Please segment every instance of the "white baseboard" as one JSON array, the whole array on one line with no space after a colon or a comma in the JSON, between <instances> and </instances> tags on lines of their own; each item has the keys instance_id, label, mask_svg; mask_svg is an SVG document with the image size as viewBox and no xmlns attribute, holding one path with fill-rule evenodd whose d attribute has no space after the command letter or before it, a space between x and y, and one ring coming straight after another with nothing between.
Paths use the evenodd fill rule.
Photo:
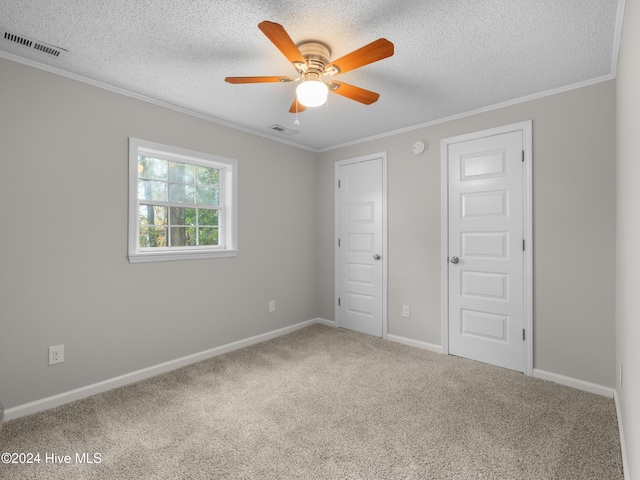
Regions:
<instances>
[{"instance_id":1,"label":"white baseboard","mask_svg":"<svg viewBox=\"0 0 640 480\"><path fill-rule=\"evenodd\" d=\"M622 413L621 407L619 402L619 398L617 390L614 390L614 398L617 415L622 457L624 478L626 480L630 480L628 460L626 445L623 426Z\"/></svg>"},{"instance_id":2,"label":"white baseboard","mask_svg":"<svg viewBox=\"0 0 640 480\"><path fill-rule=\"evenodd\" d=\"M593 383L557 374L534 368L533 371L533 377L551 381L562 385L572 387L581 390L600 395L612 398L614 397L614 389Z\"/></svg>"},{"instance_id":3,"label":"white baseboard","mask_svg":"<svg viewBox=\"0 0 640 480\"><path fill-rule=\"evenodd\" d=\"M403 337L387 334L387 340L427 350L437 353L442 354L442 347L439 345L432 344Z\"/></svg>"},{"instance_id":4,"label":"white baseboard","mask_svg":"<svg viewBox=\"0 0 640 480\"><path fill-rule=\"evenodd\" d=\"M335 322L317 318L231 343L136 371L103 381L58 394L14 407L5 410L5 421L10 420L52 408L115 388L132 383L203 360L235 350L262 342L294 331L316 323L320 323L325 325L334 326Z\"/></svg>"},{"instance_id":5,"label":"white baseboard","mask_svg":"<svg viewBox=\"0 0 640 480\"><path fill-rule=\"evenodd\" d=\"M336 321L319 318L317 318L312 321L313 323L317 323L332 327L337 327Z\"/></svg>"},{"instance_id":6,"label":"white baseboard","mask_svg":"<svg viewBox=\"0 0 640 480\"><path fill-rule=\"evenodd\" d=\"M262 342L286 334L313 324L321 324L332 327L337 327L335 321L318 318L310 320L204 351L126 374L110 379L10 408L5 410L5 420L10 420L52 408L118 387L132 383L212 357ZM614 389L541 370L534 369L533 376L567 386L609 397L614 397ZM427 350L441 354L443 350L441 346L394 335L387 335L387 340Z\"/></svg>"}]
</instances>

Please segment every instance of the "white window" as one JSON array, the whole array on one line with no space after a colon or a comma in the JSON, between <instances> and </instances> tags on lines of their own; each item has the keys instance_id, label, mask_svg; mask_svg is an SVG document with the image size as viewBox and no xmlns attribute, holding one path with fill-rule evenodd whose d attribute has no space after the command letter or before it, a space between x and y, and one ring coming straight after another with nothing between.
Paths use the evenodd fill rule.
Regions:
<instances>
[{"instance_id":1,"label":"white window","mask_svg":"<svg viewBox=\"0 0 640 480\"><path fill-rule=\"evenodd\" d=\"M138 139L129 138L129 227L128 258L131 263L235 256L237 252L237 161Z\"/></svg>"}]
</instances>

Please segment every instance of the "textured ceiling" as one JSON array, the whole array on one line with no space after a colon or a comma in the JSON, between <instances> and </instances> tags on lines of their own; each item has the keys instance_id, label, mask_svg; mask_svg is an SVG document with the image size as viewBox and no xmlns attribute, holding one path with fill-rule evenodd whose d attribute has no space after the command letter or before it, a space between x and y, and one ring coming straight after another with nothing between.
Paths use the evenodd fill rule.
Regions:
<instances>
[{"instance_id":1,"label":"textured ceiling","mask_svg":"<svg viewBox=\"0 0 640 480\"><path fill-rule=\"evenodd\" d=\"M0 28L4 31L65 49L58 57L0 38L0 55L55 69L159 101L216 121L237 126L318 151L541 93L613 77L620 25L619 0L304 0L0 0ZM338 76L338 80L380 93L379 102L366 106L332 93L326 106L308 109L299 115L299 125L294 125L295 115L288 113L297 83L236 85L225 83L225 76L286 75L296 77L296 70L256 26L265 19L281 24L296 43L315 39L330 46L333 60L383 36L395 44L394 56ZM268 127L278 124L297 133L276 133Z\"/></svg>"}]
</instances>

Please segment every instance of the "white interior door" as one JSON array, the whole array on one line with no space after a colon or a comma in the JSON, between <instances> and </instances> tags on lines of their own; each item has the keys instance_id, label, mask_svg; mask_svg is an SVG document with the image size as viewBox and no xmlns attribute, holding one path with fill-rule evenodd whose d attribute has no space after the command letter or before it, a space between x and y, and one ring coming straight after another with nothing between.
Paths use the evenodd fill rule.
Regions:
<instances>
[{"instance_id":1,"label":"white interior door","mask_svg":"<svg viewBox=\"0 0 640 480\"><path fill-rule=\"evenodd\" d=\"M525 134L522 129L503 132L494 132L446 143L447 169L447 261L445 267L447 271L447 320L448 353L524 372L529 366L526 334L528 325L527 306L529 302L526 291L528 284L525 274L527 225L526 202Z\"/></svg>"},{"instance_id":2,"label":"white interior door","mask_svg":"<svg viewBox=\"0 0 640 480\"><path fill-rule=\"evenodd\" d=\"M386 296L385 279L386 275L385 224L386 210L384 172L386 155L380 154L336 163L336 321L338 326L381 337L386 336Z\"/></svg>"}]
</instances>

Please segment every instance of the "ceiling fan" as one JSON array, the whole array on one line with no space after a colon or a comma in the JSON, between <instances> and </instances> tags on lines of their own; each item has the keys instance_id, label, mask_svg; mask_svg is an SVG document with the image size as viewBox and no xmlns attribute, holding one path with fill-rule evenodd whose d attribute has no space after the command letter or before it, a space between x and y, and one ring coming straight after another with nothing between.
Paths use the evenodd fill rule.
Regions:
<instances>
[{"instance_id":1,"label":"ceiling fan","mask_svg":"<svg viewBox=\"0 0 640 480\"><path fill-rule=\"evenodd\" d=\"M379 94L365 89L334 80L327 83L322 78L327 75L332 76L344 73L394 55L394 45L388 40L381 38L334 61L329 61L331 54L329 47L319 41L306 41L296 45L283 27L279 24L268 21L263 21L257 26L295 67L300 77L279 76L226 77L224 81L234 84L260 83L277 82L284 83L301 81L296 90L296 96L288 112L295 113L304 111L306 107L314 107L324 104L330 91L367 105L374 103L378 100Z\"/></svg>"}]
</instances>

